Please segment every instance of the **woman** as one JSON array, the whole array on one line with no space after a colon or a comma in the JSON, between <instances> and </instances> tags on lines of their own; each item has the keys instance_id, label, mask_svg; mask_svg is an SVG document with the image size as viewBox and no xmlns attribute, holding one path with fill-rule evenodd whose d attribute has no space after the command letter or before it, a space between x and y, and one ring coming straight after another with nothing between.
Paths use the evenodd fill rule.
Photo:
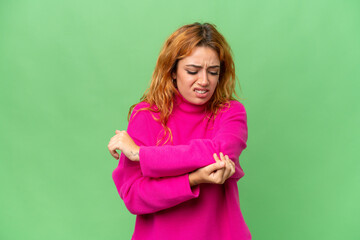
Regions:
<instances>
[{"instance_id":1,"label":"woman","mask_svg":"<svg viewBox=\"0 0 360 240\"><path fill-rule=\"evenodd\" d=\"M183 26L174 32L166 41L160 53L152 78L151 84L139 103L132 106L129 112L130 118L127 131L116 131L109 143L108 148L113 157L120 160L118 166L113 172L112 176L120 196L131 213L137 215L132 239L208 239L220 239L224 240L237 239L251 239L251 235L241 213L238 193L237 182L245 174L239 164L239 156L246 147L247 135L247 121L245 107L233 98L235 91L235 71L230 48L223 36L217 31L214 25L196 23ZM121 157L115 150L121 150Z\"/></svg>"}]
</instances>

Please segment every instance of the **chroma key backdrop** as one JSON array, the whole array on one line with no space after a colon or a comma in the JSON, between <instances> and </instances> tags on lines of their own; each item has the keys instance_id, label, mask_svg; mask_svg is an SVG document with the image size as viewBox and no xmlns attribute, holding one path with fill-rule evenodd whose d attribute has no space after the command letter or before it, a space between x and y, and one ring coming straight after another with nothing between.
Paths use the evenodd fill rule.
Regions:
<instances>
[{"instance_id":1,"label":"chroma key backdrop","mask_svg":"<svg viewBox=\"0 0 360 240\"><path fill-rule=\"evenodd\" d=\"M247 1L184 0L180 1L121 1L65 0L59 1L37 0L20 0L16 1L0 1L0 240L131 239L136 218L127 210L116 189L111 175L118 162L110 154L106 146L116 129L125 130L127 126L127 115L130 105L137 103L149 84L160 49L168 36L180 26L195 22L213 22L232 47L239 84L237 90L247 111L249 136L246 148L240 156L240 163L246 175L238 183L241 210L254 240L319 240L360 239L360 156L358 148L360 144L360 111L359 107L360 75L360 2L355 0Z\"/></svg>"}]
</instances>

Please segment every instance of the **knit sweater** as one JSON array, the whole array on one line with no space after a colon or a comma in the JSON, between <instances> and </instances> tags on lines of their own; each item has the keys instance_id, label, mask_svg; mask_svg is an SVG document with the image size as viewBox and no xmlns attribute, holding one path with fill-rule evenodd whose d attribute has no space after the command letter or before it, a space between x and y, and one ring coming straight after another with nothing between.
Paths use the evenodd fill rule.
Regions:
<instances>
[{"instance_id":1,"label":"knit sweater","mask_svg":"<svg viewBox=\"0 0 360 240\"><path fill-rule=\"evenodd\" d=\"M131 115L127 131L136 144L140 146L138 163L130 160L121 152L118 166L113 172L112 176L119 194L125 205L130 212L137 215L132 240L159 240L163 239L182 240L202 239L243 240L251 239L251 235L241 213L237 181L245 175L239 163L239 156L246 147L246 142L248 137L246 112L244 107L239 101L231 100L227 107L223 107L215 119L211 120L205 110L205 105L193 105L180 95L175 95L174 100L174 107L167 124L172 133L173 141L157 147L157 140L162 137L164 131L161 123L153 119L159 117L159 113L155 113L147 110L137 111L141 108L149 107L149 103L141 102L136 105ZM190 188L189 173L197 169L216 162L213 157L214 152L218 154L222 152L235 162L235 173L222 184L203 183Z\"/></svg>"}]
</instances>

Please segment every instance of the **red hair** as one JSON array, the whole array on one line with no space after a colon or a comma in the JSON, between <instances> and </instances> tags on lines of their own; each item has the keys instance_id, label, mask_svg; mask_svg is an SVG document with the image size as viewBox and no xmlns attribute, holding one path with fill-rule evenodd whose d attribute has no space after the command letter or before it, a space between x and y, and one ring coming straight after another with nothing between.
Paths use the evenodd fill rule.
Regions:
<instances>
[{"instance_id":1,"label":"red hair","mask_svg":"<svg viewBox=\"0 0 360 240\"><path fill-rule=\"evenodd\" d=\"M167 122L172 112L173 106L173 99L176 94L180 94L173 83L171 75L176 71L178 61L190 55L192 51L195 47L203 46L212 48L217 52L220 62L220 68L219 81L212 97L206 104L206 110L214 119L220 109L228 104L230 100L235 100L234 95L239 98L235 90L236 77L235 72L235 66L233 61L231 48L223 36L216 29L216 25L207 23L201 24L197 22L196 23L185 25L176 30L166 41L161 50L153 73L150 86L141 97L140 101L147 102L151 106L138 110L147 110L159 113L159 118L154 118L162 124L164 131L162 139L169 133L168 139L163 143L165 144L170 138L172 142L172 135L171 131L167 126ZM137 103L130 107L128 115L128 121L134 107ZM160 139L157 144L161 143Z\"/></svg>"}]
</instances>

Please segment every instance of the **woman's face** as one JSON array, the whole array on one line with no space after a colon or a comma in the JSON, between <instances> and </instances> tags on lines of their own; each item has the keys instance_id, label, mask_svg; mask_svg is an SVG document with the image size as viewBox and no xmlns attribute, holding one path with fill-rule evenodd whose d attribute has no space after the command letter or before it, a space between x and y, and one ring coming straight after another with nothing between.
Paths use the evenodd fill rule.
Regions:
<instances>
[{"instance_id":1,"label":"woman's face","mask_svg":"<svg viewBox=\"0 0 360 240\"><path fill-rule=\"evenodd\" d=\"M211 48L202 46L194 48L190 56L188 56L180 60L177 65L176 73L173 73L172 77L176 80L178 89L180 93L187 101L196 105L202 105L209 101L213 94L217 85L219 77L220 69L220 61L217 52Z\"/></svg>"}]
</instances>

